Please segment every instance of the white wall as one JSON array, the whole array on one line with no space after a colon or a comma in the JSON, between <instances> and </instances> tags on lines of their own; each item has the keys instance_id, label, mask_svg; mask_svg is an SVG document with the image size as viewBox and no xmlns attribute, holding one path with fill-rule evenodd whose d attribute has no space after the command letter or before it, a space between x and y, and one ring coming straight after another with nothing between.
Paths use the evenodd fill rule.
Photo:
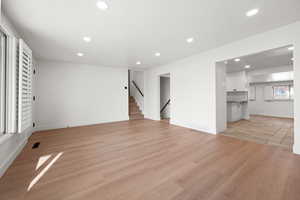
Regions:
<instances>
[{"instance_id":1,"label":"white wall","mask_svg":"<svg viewBox=\"0 0 300 200\"><path fill-rule=\"evenodd\" d=\"M260 75L267 74L283 72L287 72L292 71L294 70L292 65L287 65L289 66L281 66L269 68L259 69L254 70L247 72L247 76L249 77L250 76Z\"/></svg>"},{"instance_id":2,"label":"white wall","mask_svg":"<svg viewBox=\"0 0 300 200\"><path fill-rule=\"evenodd\" d=\"M36 106L36 120L37 130L53 129L58 128L86 125L117 121L128 120L128 91L124 88L128 83L128 69L113 68L61 62L38 61L36 92L37 97Z\"/></svg>"},{"instance_id":3,"label":"white wall","mask_svg":"<svg viewBox=\"0 0 300 200\"><path fill-rule=\"evenodd\" d=\"M145 74L145 117L156 120L160 120L160 94L159 79L160 75L166 74L170 73L170 82L171 104L172 108L170 113L171 123L178 125L208 132L215 132L215 108L213 108L215 104L214 100L215 86L214 82L215 80L215 71L213 67L208 67L214 65L208 60L199 58L199 56L195 56L163 66L147 70ZM207 58L211 56L208 53Z\"/></svg>"},{"instance_id":4,"label":"white wall","mask_svg":"<svg viewBox=\"0 0 300 200\"><path fill-rule=\"evenodd\" d=\"M21 133L22 134L9 134L1 135L0 138L0 177L1 177L17 156L21 151L27 142L27 140L30 136L32 133L32 129L30 128ZM19 38L20 36L9 20L4 14L2 11L1 22L1 27L2 27L7 31L9 35ZM33 86L35 84L34 80L33 82Z\"/></svg>"},{"instance_id":5,"label":"white wall","mask_svg":"<svg viewBox=\"0 0 300 200\"><path fill-rule=\"evenodd\" d=\"M160 77L160 109L164 108L163 107L167 102L170 98L170 78L168 77ZM163 118L170 118L170 116L171 104L168 104L168 105L165 109L161 114Z\"/></svg>"},{"instance_id":6,"label":"white wall","mask_svg":"<svg viewBox=\"0 0 300 200\"><path fill-rule=\"evenodd\" d=\"M227 107L227 93L226 91L228 90L227 83L228 81L225 79L227 78L226 73L226 66L223 61L218 63L216 63L216 98L217 104L216 102L217 110L222 110L222 112L220 112L220 115L216 115L217 119L216 118L217 122L216 125L217 125L216 129L220 131L218 132L222 132L226 130L227 126L227 114L229 113ZM225 98L225 102L224 100Z\"/></svg>"},{"instance_id":7,"label":"white wall","mask_svg":"<svg viewBox=\"0 0 300 200\"><path fill-rule=\"evenodd\" d=\"M130 85L130 96L133 96L135 99L142 113L144 113L144 97L140 94L136 88L132 83L132 81L136 81L135 82L138 86L144 95L144 73L143 71L139 71L131 70L130 73L130 80L131 78Z\"/></svg>"},{"instance_id":8,"label":"white wall","mask_svg":"<svg viewBox=\"0 0 300 200\"><path fill-rule=\"evenodd\" d=\"M300 68L296 68L300 61L300 21L277 29L256 35L215 49L162 66L147 70L146 72L145 101L145 117L156 120L159 119L159 74L171 73L171 98L172 103L171 118L171 123L212 133L219 132L217 123L223 122L224 120L217 120L217 115L223 115L224 109L217 109L216 78L216 62L226 60L272 49L293 44L295 47L294 53L295 77L295 122L295 141L294 152L300 153L300 86L296 83L300 82Z\"/></svg>"},{"instance_id":9,"label":"white wall","mask_svg":"<svg viewBox=\"0 0 300 200\"><path fill-rule=\"evenodd\" d=\"M267 83L263 84L255 84L256 90L256 97L255 101L249 101L249 111L251 115L261 115L279 117L289 118L293 118L294 116L294 110L293 101L291 100L281 101L283 100L277 101L265 101L264 94L264 87L268 85L281 85L284 83L275 83L269 84L271 83ZM293 82L288 82L289 85Z\"/></svg>"},{"instance_id":10,"label":"white wall","mask_svg":"<svg viewBox=\"0 0 300 200\"><path fill-rule=\"evenodd\" d=\"M253 101L249 101L249 108L250 114L255 115L262 115L280 117L289 118L293 118L294 116L294 101L292 100L280 101L265 101L264 94L264 87L270 85L275 86L273 85L292 84L294 82L290 81L288 82L282 82L268 83L254 84L256 92L256 99ZM253 70L247 73L247 74L249 81L251 76L262 75L269 75L273 73L286 72L294 71L293 70L293 66L289 65L291 66L282 66L271 68L261 69L257 70Z\"/></svg>"}]
</instances>

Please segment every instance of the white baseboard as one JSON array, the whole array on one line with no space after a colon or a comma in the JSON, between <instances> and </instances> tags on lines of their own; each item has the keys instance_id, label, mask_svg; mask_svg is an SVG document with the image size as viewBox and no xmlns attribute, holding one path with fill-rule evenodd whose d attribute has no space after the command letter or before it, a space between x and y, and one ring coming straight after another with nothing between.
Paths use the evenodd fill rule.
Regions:
<instances>
[{"instance_id":1,"label":"white baseboard","mask_svg":"<svg viewBox=\"0 0 300 200\"><path fill-rule=\"evenodd\" d=\"M186 123L175 121L171 119L170 124L171 124L187 128L195 130L202 132L203 132L216 135L216 133L217 135L216 130L214 130L204 127L200 127L196 125L188 123Z\"/></svg>"},{"instance_id":2,"label":"white baseboard","mask_svg":"<svg viewBox=\"0 0 300 200\"><path fill-rule=\"evenodd\" d=\"M127 115L122 118L110 120L94 121L75 121L55 123L39 124L37 121L37 129L36 127L35 131L42 131L59 129L64 128L70 128L86 126L90 126L100 124L111 123L116 122L127 121L129 120L129 116Z\"/></svg>"},{"instance_id":3,"label":"white baseboard","mask_svg":"<svg viewBox=\"0 0 300 200\"><path fill-rule=\"evenodd\" d=\"M293 147L293 153L300 155L300 148L298 147L294 144Z\"/></svg>"},{"instance_id":4,"label":"white baseboard","mask_svg":"<svg viewBox=\"0 0 300 200\"><path fill-rule=\"evenodd\" d=\"M0 164L0 179L3 176L6 171L17 157L21 152L27 143L28 140L26 138L24 141L23 139L23 143L22 141L15 150L15 151L12 152L4 162Z\"/></svg>"}]
</instances>

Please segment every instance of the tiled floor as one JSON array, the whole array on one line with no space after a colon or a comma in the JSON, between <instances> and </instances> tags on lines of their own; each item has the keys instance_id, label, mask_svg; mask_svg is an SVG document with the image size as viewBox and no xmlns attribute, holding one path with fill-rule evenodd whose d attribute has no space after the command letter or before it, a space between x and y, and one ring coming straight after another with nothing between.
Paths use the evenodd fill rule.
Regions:
<instances>
[{"instance_id":1,"label":"tiled floor","mask_svg":"<svg viewBox=\"0 0 300 200\"><path fill-rule=\"evenodd\" d=\"M267 144L279 146L287 149L292 150L293 140L293 126L294 122L293 119L277 118L273 117L257 116L252 115L249 120L241 120L236 122L228 123L228 129L222 134L240 139L248 140L263 144Z\"/></svg>"}]
</instances>

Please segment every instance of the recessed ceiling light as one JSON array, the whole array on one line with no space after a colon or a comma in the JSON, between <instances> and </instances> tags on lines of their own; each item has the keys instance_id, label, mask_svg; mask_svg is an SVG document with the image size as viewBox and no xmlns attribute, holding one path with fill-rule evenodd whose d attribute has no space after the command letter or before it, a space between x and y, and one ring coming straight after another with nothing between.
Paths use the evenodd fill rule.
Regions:
<instances>
[{"instance_id":1,"label":"recessed ceiling light","mask_svg":"<svg viewBox=\"0 0 300 200\"><path fill-rule=\"evenodd\" d=\"M291 51L294 50L294 46L292 46L287 49Z\"/></svg>"},{"instance_id":2,"label":"recessed ceiling light","mask_svg":"<svg viewBox=\"0 0 300 200\"><path fill-rule=\"evenodd\" d=\"M99 9L104 10L104 11L108 9L108 3L104 0L98 0L96 4Z\"/></svg>"},{"instance_id":3,"label":"recessed ceiling light","mask_svg":"<svg viewBox=\"0 0 300 200\"><path fill-rule=\"evenodd\" d=\"M245 68L248 69L252 67L250 65L246 65Z\"/></svg>"},{"instance_id":4,"label":"recessed ceiling light","mask_svg":"<svg viewBox=\"0 0 300 200\"><path fill-rule=\"evenodd\" d=\"M249 10L246 14L246 16L251 17L257 14L258 14L259 10L260 9L251 9L253 10Z\"/></svg>"},{"instance_id":5,"label":"recessed ceiling light","mask_svg":"<svg viewBox=\"0 0 300 200\"><path fill-rule=\"evenodd\" d=\"M137 61L136 63L137 65L141 65L141 61Z\"/></svg>"},{"instance_id":6,"label":"recessed ceiling light","mask_svg":"<svg viewBox=\"0 0 300 200\"><path fill-rule=\"evenodd\" d=\"M159 57L161 55L158 51L157 53L156 51L155 56Z\"/></svg>"},{"instance_id":7,"label":"recessed ceiling light","mask_svg":"<svg viewBox=\"0 0 300 200\"><path fill-rule=\"evenodd\" d=\"M240 58L238 58L234 59L235 62L239 62L240 60Z\"/></svg>"},{"instance_id":8,"label":"recessed ceiling light","mask_svg":"<svg viewBox=\"0 0 300 200\"><path fill-rule=\"evenodd\" d=\"M77 56L81 57L85 55L84 54L79 52L78 54L77 52Z\"/></svg>"},{"instance_id":9,"label":"recessed ceiling light","mask_svg":"<svg viewBox=\"0 0 300 200\"><path fill-rule=\"evenodd\" d=\"M89 37L85 36L84 38L83 36L83 40L86 42L91 42L91 37Z\"/></svg>"},{"instance_id":10,"label":"recessed ceiling light","mask_svg":"<svg viewBox=\"0 0 300 200\"><path fill-rule=\"evenodd\" d=\"M292 61L294 61L294 58L291 58Z\"/></svg>"},{"instance_id":11,"label":"recessed ceiling light","mask_svg":"<svg viewBox=\"0 0 300 200\"><path fill-rule=\"evenodd\" d=\"M194 42L194 38L192 37L186 39L187 43L193 43Z\"/></svg>"}]
</instances>

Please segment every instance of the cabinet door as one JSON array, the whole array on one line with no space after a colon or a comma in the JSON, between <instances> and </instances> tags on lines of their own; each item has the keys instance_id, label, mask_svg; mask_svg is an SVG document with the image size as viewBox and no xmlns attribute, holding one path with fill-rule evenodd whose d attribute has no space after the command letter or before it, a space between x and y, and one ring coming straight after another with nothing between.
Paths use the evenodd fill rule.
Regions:
<instances>
[{"instance_id":1,"label":"cabinet door","mask_svg":"<svg viewBox=\"0 0 300 200\"><path fill-rule=\"evenodd\" d=\"M247 91L247 80L245 72L236 72L234 73L228 73L226 79L227 91Z\"/></svg>"},{"instance_id":2,"label":"cabinet door","mask_svg":"<svg viewBox=\"0 0 300 200\"><path fill-rule=\"evenodd\" d=\"M232 117L233 121L237 121L241 119L242 112L241 105L239 103L235 103L233 104L232 105Z\"/></svg>"},{"instance_id":3,"label":"cabinet door","mask_svg":"<svg viewBox=\"0 0 300 200\"><path fill-rule=\"evenodd\" d=\"M250 86L249 96L249 100L254 101L256 100L256 86Z\"/></svg>"},{"instance_id":4,"label":"cabinet door","mask_svg":"<svg viewBox=\"0 0 300 200\"><path fill-rule=\"evenodd\" d=\"M273 100L273 87L271 86L265 86L264 89L264 99L265 101L269 101Z\"/></svg>"}]
</instances>

